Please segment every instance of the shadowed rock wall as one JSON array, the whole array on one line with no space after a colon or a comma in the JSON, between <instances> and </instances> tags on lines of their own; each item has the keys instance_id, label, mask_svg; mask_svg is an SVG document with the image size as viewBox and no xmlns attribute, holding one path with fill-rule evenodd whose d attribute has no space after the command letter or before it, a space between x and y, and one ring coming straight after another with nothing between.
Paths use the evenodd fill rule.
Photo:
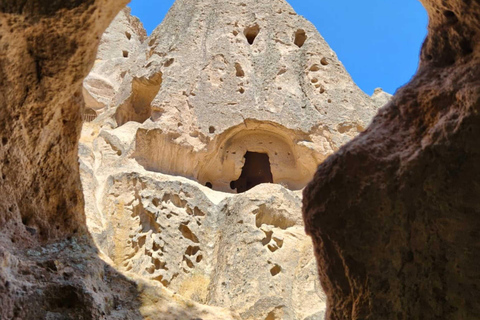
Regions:
<instances>
[{"instance_id":1,"label":"shadowed rock wall","mask_svg":"<svg viewBox=\"0 0 480 320\"><path fill-rule=\"evenodd\" d=\"M100 257L87 232L78 163L78 145L84 105L82 94L82 82L94 63L97 47L104 30L128 1L124 0L73 0L55 1L29 0L0 0L0 247L0 319L158 319L194 319L201 313L203 319L233 319L231 315L215 308L196 305L161 289L156 284L132 277L127 280Z\"/></svg>"},{"instance_id":2,"label":"shadowed rock wall","mask_svg":"<svg viewBox=\"0 0 480 320\"><path fill-rule=\"evenodd\" d=\"M392 102L382 109L367 130L320 165L313 181L304 191L304 216L307 231L313 238L322 284L328 296L328 319L479 319L480 273L478 268L480 243L479 194L480 163L479 68L479 1L422 1L430 16L429 34L422 48L420 68L410 83L398 91Z\"/></svg>"},{"instance_id":3,"label":"shadowed rock wall","mask_svg":"<svg viewBox=\"0 0 480 320\"><path fill-rule=\"evenodd\" d=\"M0 213L0 232L2 241L16 242L54 239L77 232L86 232L78 165L77 145L81 127L83 103L82 94L82 80L88 73L95 58L96 50L101 34L118 12L128 1L99 0L79 1L0 1L0 134L1 138L0 159Z\"/></svg>"},{"instance_id":4,"label":"shadowed rock wall","mask_svg":"<svg viewBox=\"0 0 480 320\"><path fill-rule=\"evenodd\" d=\"M305 192L305 217L308 232L313 236L324 288L329 296L329 319L405 319L428 318L477 319L480 315L478 303L479 289L478 253L479 208L478 204L479 144L478 34L480 5L478 1L425 1L431 20L429 34L422 51L422 62L417 76L382 110L368 130L320 166L314 181ZM77 143L81 121L81 82L93 62L96 44L102 31L126 1L32 1L0 1L0 121L1 147L0 221L2 250L38 239L56 239L85 229L77 160ZM11 301L2 294L2 311L9 309ZM11 284L2 281L2 291Z\"/></svg>"}]
</instances>

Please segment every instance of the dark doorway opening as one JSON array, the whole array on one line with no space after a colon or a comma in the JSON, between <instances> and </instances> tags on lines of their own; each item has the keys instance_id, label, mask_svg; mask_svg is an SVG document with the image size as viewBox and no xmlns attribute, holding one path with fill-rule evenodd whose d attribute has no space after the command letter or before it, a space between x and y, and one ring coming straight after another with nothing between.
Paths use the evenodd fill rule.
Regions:
<instances>
[{"instance_id":1,"label":"dark doorway opening","mask_svg":"<svg viewBox=\"0 0 480 320\"><path fill-rule=\"evenodd\" d=\"M238 194L244 192L262 183L273 183L273 176L271 172L271 168L268 154L264 153L246 152L245 157L245 163L240 176L239 179L230 183L230 187L237 190Z\"/></svg>"}]
</instances>

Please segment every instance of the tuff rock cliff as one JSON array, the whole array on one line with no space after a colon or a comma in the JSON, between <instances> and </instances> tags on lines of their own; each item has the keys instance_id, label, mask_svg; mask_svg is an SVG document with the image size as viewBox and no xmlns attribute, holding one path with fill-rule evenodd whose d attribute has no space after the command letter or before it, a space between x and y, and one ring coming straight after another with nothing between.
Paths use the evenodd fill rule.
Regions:
<instances>
[{"instance_id":1,"label":"tuff rock cliff","mask_svg":"<svg viewBox=\"0 0 480 320\"><path fill-rule=\"evenodd\" d=\"M327 298L327 319L479 319L478 231L479 229L477 191L479 152L476 134L480 129L478 117L479 20L480 6L479 1L459 1L421 0L430 16L428 37L422 49L420 66L417 74L380 113L366 131L321 164L314 180L305 191L304 217L307 230L312 236L322 284ZM10 0L0 2L0 172L0 304L1 319L227 319L240 317L223 309L203 306L166 289L158 281L139 275L119 273L116 263L98 251L87 230L77 156L82 112L88 120L96 116L95 110L83 113L82 82L93 65L102 33L127 2L116 0L72 0L58 1ZM106 123L115 118L117 108L106 99L95 105L97 109L113 109L104 119ZM136 174L145 185L159 179L145 179L144 172L135 172L124 185L133 181ZM250 197L261 185L239 196ZM81 151L89 152L88 143L83 139ZM97 178L92 180L93 191L100 182ZM265 318L276 319L278 309ZM94 206L104 193L97 191ZM98 219L107 223L112 220L100 215ZM285 192L286 188L266 184ZM111 121L111 131L119 124ZM82 179L88 184L88 175ZM301 303L308 307L309 300Z\"/></svg>"},{"instance_id":2,"label":"tuff rock cliff","mask_svg":"<svg viewBox=\"0 0 480 320\"><path fill-rule=\"evenodd\" d=\"M316 276L317 268L310 239L305 235L301 214L301 190L312 177L318 164L366 127L382 102L388 100L389 96L378 90L374 99L367 96L355 85L333 52L311 23L297 15L285 1L199 1L177 0L161 25L147 38L137 19L123 9L103 36L93 70L84 82L84 93L87 109L79 150L88 226L99 248L121 272L151 280L187 299L231 310L243 319L324 319L325 297Z\"/></svg>"}]
</instances>

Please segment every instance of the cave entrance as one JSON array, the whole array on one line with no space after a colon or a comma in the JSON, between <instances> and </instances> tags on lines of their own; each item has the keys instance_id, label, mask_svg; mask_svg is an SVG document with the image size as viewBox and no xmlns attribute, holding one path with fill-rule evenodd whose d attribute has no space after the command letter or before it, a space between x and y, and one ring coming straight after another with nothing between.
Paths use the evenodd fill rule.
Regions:
<instances>
[{"instance_id":1,"label":"cave entrance","mask_svg":"<svg viewBox=\"0 0 480 320\"><path fill-rule=\"evenodd\" d=\"M242 193L262 183L273 183L273 177L272 173L268 154L264 153L260 153L252 152L247 151L244 156L245 160L245 163L242 169L242 172L238 180L232 181L230 185L232 189L236 189L238 193Z\"/></svg>"}]
</instances>

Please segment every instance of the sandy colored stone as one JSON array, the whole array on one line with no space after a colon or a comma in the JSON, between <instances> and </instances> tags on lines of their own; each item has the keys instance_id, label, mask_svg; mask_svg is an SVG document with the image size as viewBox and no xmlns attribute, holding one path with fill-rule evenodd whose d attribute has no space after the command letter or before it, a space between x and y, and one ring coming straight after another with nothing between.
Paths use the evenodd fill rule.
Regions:
<instances>
[{"instance_id":1,"label":"sandy colored stone","mask_svg":"<svg viewBox=\"0 0 480 320\"><path fill-rule=\"evenodd\" d=\"M376 109L372 100L357 88L331 50L311 24L295 14L286 3L249 2L259 14L259 33L252 45L248 41L249 34L248 13L242 9L234 18L230 2L214 12L211 1L199 2L185 11L186 1L177 1L164 22L128 59L120 60L120 70L127 70L111 105L101 110L98 119L84 124L79 151L89 228L99 248L122 273L157 282L159 286L178 293L183 298L233 311L243 319L321 319L325 311L325 297L316 276L316 263L313 258L311 240L304 234L300 206L300 193L292 191L302 189L320 162L367 124ZM241 176L245 152L267 153L275 184L261 185L243 194L234 194L230 183ZM335 81L332 92L345 95L340 106L331 110L337 115L325 116L328 101L317 101L325 92L315 92L316 81L310 82L309 72L324 73L326 82ZM107 31L102 47L108 52L108 33L111 39L124 36L123 28L132 29L128 12L122 12ZM189 39L205 38L207 42L221 35L229 40L220 46L211 43L206 56L192 55L200 44ZM220 54L227 59L223 80L216 84L210 66ZM230 25L231 31L221 27L205 28L203 11L218 15L219 25ZM240 77L246 83L259 82L273 90L266 93L252 84L242 93L236 91ZM279 67L282 85L293 92L287 100L279 88L278 79L264 76ZM183 36L172 39L171 34L178 35L178 23L186 20L198 21L182 32ZM316 67L309 55L322 51L330 60L320 58ZM283 36L292 31L289 42L279 42L275 39ZM298 30L305 30L305 44L299 42ZM99 59L106 65L112 65L118 58ZM346 103L346 98L361 101L360 106ZM116 41L110 50L119 52ZM195 87L195 91L186 96L185 91ZM178 47L174 52L165 51L172 46ZM278 60L283 61L281 65L267 63ZM319 122L326 118L330 125ZM348 88L348 94L338 88ZM273 48L262 52L264 46ZM260 103L259 96L267 99ZM310 100L319 102L315 107ZM283 107L272 110L277 104Z\"/></svg>"},{"instance_id":2,"label":"sandy colored stone","mask_svg":"<svg viewBox=\"0 0 480 320\"><path fill-rule=\"evenodd\" d=\"M479 148L475 134L478 130L478 3L470 1L451 1L447 4L436 0L425 1L430 17L429 35L422 51L422 62L417 76L384 108L369 130L321 165L314 183L307 189L305 207L307 229L314 239L321 277L328 299L328 319L397 319L440 318L479 319L477 255L478 229L476 187ZM82 96L81 82L94 62L96 45L102 32L125 2L123 1L12 1L0 3L0 117L2 140L0 168L2 172L0 211L0 313L1 318L41 319L45 318L126 319L163 317L166 303L155 295L162 293L158 285L144 286L144 279L132 283L99 258L88 237L76 236L68 239L76 228L79 235L86 230L76 157L81 118ZM130 150L128 139L118 138L109 147L99 142L107 161L115 162L121 149ZM192 302L180 299L179 309L171 309L173 318L193 318L196 310L187 312ZM95 163L97 150L87 145L80 150ZM282 318L284 310L277 308L268 312L266 319ZM229 319L222 310L213 310L206 318ZM100 130L94 127L89 129L89 143L94 143ZM303 33L295 31L299 39L283 38L301 44ZM118 124L105 118L105 126L112 129ZM219 79L217 67L212 67L211 79ZM245 33L250 37L257 27L251 24ZM138 296L145 298L138 305Z\"/></svg>"},{"instance_id":3,"label":"sandy colored stone","mask_svg":"<svg viewBox=\"0 0 480 320\"><path fill-rule=\"evenodd\" d=\"M377 107L378 108L380 108L384 106L389 102L392 100L393 96L390 94L382 90L384 89L381 88L376 88L372 96L371 97L374 103Z\"/></svg>"},{"instance_id":4,"label":"sandy colored stone","mask_svg":"<svg viewBox=\"0 0 480 320\"><path fill-rule=\"evenodd\" d=\"M102 36L99 46L94 66L83 82L83 94L85 101L87 110L92 111L97 115L103 112L107 109L112 106L113 99L119 89L121 83L132 62L131 57L140 46L147 36L142 24L138 19L130 14L130 8L127 7L118 14Z\"/></svg>"},{"instance_id":5,"label":"sandy colored stone","mask_svg":"<svg viewBox=\"0 0 480 320\"><path fill-rule=\"evenodd\" d=\"M239 319L229 312L211 307L206 307L157 289L156 284L145 280L137 281L132 277L127 278L103 260L87 232L78 164L78 143L83 114L82 81L94 63L97 46L102 33L126 1L16 1L0 2L0 133L1 137L0 160L0 319L150 319L215 319Z\"/></svg>"},{"instance_id":6,"label":"sandy colored stone","mask_svg":"<svg viewBox=\"0 0 480 320\"><path fill-rule=\"evenodd\" d=\"M134 121L143 124L137 133L134 157L146 170L187 177L204 184L211 184L214 190L233 192L229 184L239 178L247 151L268 154L272 169L273 181L298 191L307 184L319 164L343 144L364 130L377 110L377 104L356 86L334 53L312 24L299 15L284 1L224 1L217 3L207 0L197 1L177 0L162 24L143 43L133 42L135 46L127 60L117 57L118 53L133 43L126 41L124 29L129 30L135 29L131 21L137 21L122 14L105 35L104 51L100 52L98 60L106 67L116 66L115 77L102 73L103 67L94 70L86 81L87 92L106 91L103 85L88 84L91 79L108 77L116 91L114 99L107 93L109 103L103 103L99 123L112 128ZM114 56L106 55L109 40L113 40L112 49ZM136 34L143 35L142 31L136 29Z\"/></svg>"},{"instance_id":7,"label":"sandy colored stone","mask_svg":"<svg viewBox=\"0 0 480 320\"><path fill-rule=\"evenodd\" d=\"M263 184L245 193L237 195L212 190L189 179L145 171L131 156L133 150L135 134L141 124L131 122L113 130L103 129L93 143L81 142L80 160L84 187L89 228L98 246L123 273L156 282L159 286L175 292L181 297L203 304L221 307L232 310L243 319L267 318L269 313L277 309L284 315L282 319L304 319L325 310L324 296L316 277L316 263L312 255L313 248L310 240L304 233L300 207L301 201L300 194L274 184ZM84 124L85 137L92 131L96 123ZM304 304L305 293L309 293L308 304Z\"/></svg>"},{"instance_id":8,"label":"sandy colored stone","mask_svg":"<svg viewBox=\"0 0 480 320\"><path fill-rule=\"evenodd\" d=\"M327 319L478 319L480 315L478 300L480 296L480 280L478 247L480 227L478 197L480 190L476 181L480 178L479 110L479 3L475 1L435 1L423 1L430 17L429 34L422 48L420 66L417 74L409 84L399 90L391 102L379 112L367 130L320 165L313 182L304 191L304 215L307 231L313 238L322 284L328 297Z\"/></svg>"}]
</instances>

